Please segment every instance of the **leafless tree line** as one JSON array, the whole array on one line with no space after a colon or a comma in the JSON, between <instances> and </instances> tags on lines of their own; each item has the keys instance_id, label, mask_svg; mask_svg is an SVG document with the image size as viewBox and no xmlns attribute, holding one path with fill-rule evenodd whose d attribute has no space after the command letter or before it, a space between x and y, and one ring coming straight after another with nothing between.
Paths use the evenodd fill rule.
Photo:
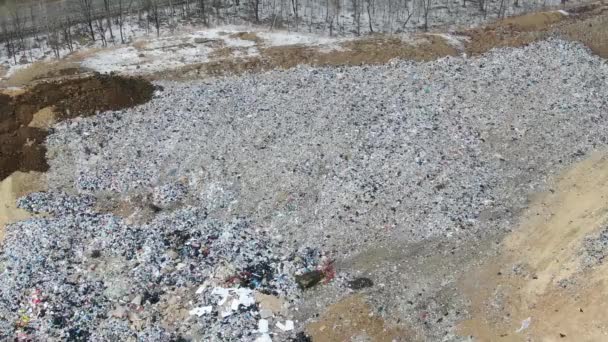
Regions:
<instances>
[{"instance_id":1,"label":"leafless tree line","mask_svg":"<svg viewBox=\"0 0 608 342\"><path fill-rule=\"evenodd\" d=\"M22 0L8 0L6 15L0 18L0 42L6 55L16 63L32 61L32 49L45 47L59 59L62 51L73 51L79 45L96 42L102 45L126 43L129 37L126 26L135 24L159 35L164 30L172 30L181 22L204 25L255 23L260 25L297 31L322 32L332 35L359 35L378 32L393 33L413 29L426 30L443 20L447 23L468 11L485 16L503 17L509 8L516 8L522 5L522 0L67 0L60 5L49 3L45 0L31 0L25 6ZM533 4L545 0L525 0Z\"/></svg>"}]
</instances>

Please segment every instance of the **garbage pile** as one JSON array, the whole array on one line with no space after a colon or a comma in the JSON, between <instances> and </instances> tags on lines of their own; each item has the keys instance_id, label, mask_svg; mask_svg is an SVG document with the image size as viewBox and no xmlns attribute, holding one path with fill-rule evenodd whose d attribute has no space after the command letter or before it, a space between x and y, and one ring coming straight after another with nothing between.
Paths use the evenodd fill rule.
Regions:
<instances>
[{"instance_id":1,"label":"garbage pile","mask_svg":"<svg viewBox=\"0 0 608 342\"><path fill-rule=\"evenodd\" d=\"M427 63L402 61L376 66L315 68L309 67L190 82L160 82L165 89L141 106L58 123L47 137L49 193L32 194L20 202L21 207L44 215L8 227L0 262L0 339L70 340L151 341L282 341L296 338L303 325L293 318L313 319L327 303L336 303L348 291L378 291L370 305L383 316L409 323L435 340L445 339L461 319L460 298L445 296L462 273L457 255L491 236L499 236L513 227L516 214L528 207L530 194L547 189L549 177L608 143L608 65L580 44L552 39L520 48L497 49L476 58L450 57ZM353 268L348 282L334 281L326 293L300 300L298 315L292 315L302 290L333 278L332 257ZM122 200L126 197L139 208L131 215L99 213L97 209L106 193ZM591 260L603 261L603 237L589 250ZM437 241L436 251L423 258L418 246L431 249L426 241ZM420 321L421 317L439 317L432 326ZM78 197L61 193L60 189L71 189ZM319 251L332 251L331 259ZM446 316L445 306L455 309Z\"/></svg>"},{"instance_id":2,"label":"garbage pile","mask_svg":"<svg viewBox=\"0 0 608 342\"><path fill-rule=\"evenodd\" d=\"M318 274L328 259L317 250L305 247L293 250L246 219L237 218L225 223L209 218L203 207L185 207L172 211L161 211L149 223L138 225L128 223L116 215L95 212L95 202L90 196L71 196L64 193L31 193L19 201L20 207L44 215L9 226L2 246L0 284L0 340L35 340L110 341L181 341L188 340L221 341L271 341L274 336L283 341L296 336L296 322L289 319L289 305L297 300L302 290L297 280L309 273Z\"/></svg>"}]
</instances>

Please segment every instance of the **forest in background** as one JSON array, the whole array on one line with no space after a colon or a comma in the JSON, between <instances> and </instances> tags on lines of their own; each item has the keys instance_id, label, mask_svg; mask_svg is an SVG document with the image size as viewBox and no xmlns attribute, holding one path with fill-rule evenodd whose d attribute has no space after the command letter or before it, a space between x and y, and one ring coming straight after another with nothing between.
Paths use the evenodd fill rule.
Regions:
<instances>
[{"instance_id":1,"label":"forest in background","mask_svg":"<svg viewBox=\"0 0 608 342\"><path fill-rule=\"evenodd\" d=\"M4 0L0 22L0 43L3 48L1 53L14 61L28 62L27 51L45 45L59 59L62 50L73 51L76 45L97 44L102 45L127 43L130 39L127 28L135 25L159 36L165 30L173 31L181 25L208 26L255 24L274 29L342 36L357 36L373 33L398 33L416 31L426 31L438 27L471 26L488 20L564 4L563 0L57 0L53 1L43 0L22 1L18 0Z\"/></svg>"}]
</instances>

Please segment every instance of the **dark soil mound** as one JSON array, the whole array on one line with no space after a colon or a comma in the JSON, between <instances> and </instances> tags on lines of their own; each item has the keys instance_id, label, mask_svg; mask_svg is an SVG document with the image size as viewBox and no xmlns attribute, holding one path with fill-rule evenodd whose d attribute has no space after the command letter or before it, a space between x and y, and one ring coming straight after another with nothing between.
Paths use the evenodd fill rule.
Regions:
<instances>
[{"instance_id":1,"label":"dark soil mound","mask_svg":"<svg viewBox=\"0 0 608 342\"><path fill-rule=\"evenodd\" d=\"M130 107L147 102L151 99L154 89L152 84L142 78L128 78L111 75L96 75L91 77L38 84L25 93L13 98L0 94L0 181L15 171L45 171L49 168L45 158L46 149L44 145L46 131L42 129L27 127L36 112L46 107L54 106L58 120L73 118L79 116L89 116L101 111L114 110Z\"/></svg>"}]
</instances>

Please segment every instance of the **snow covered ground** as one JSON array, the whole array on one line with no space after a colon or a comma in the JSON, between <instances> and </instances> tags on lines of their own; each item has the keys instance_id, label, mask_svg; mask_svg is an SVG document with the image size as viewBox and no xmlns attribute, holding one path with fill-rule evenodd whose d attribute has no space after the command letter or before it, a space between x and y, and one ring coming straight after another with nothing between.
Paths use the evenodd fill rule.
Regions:
<instances>
[{"instance_id":1,"label":"snow covered ground","mask_svg":"<svg viewBox=\"0 0 608 342\"><path fill-rule=\"evenodd\" d=\"M88 56L80 63L85 67L100 72L122 72L132 74L142 74L177 68L182 66L226 58L237 57L241 58L257 56L260 48L275 46L299 45L316 46L325 50L338 48L337 43L348 40L348 38L334 38L311 34L264 30L260 28L237 26L223 26L202 30L186 30L162 37L143 37L128 46L103 49ZM218 55L221 50L224 54Z\"/></svg>"}]
</instances>

